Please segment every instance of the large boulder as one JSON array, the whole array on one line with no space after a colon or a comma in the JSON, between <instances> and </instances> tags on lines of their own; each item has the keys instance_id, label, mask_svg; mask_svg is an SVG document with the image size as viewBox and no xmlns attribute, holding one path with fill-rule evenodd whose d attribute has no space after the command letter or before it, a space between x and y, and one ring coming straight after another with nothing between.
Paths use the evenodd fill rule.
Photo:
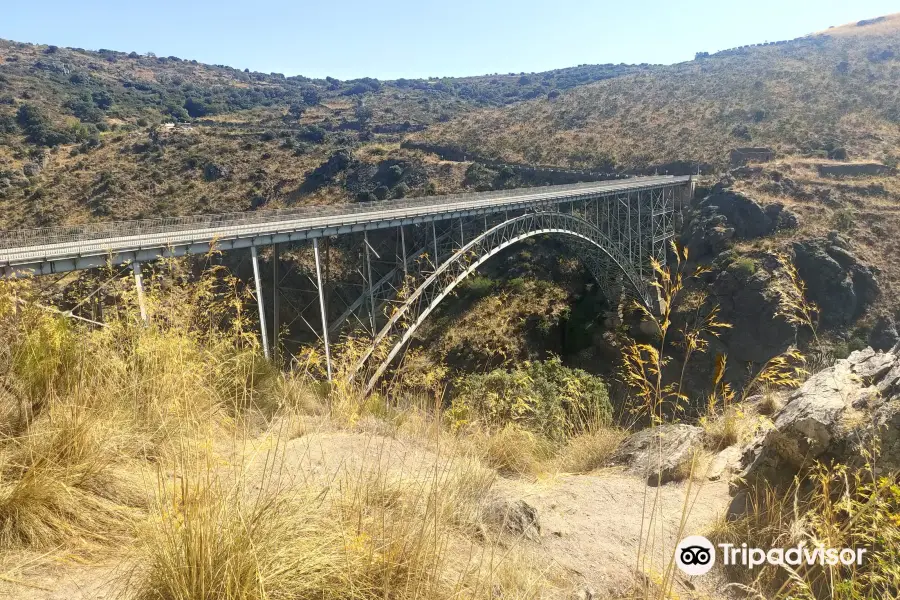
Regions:
<instances>
[{"instance_id":1,"label":"large boulder","mask_svg":"<svg viewBox=\"0 0 900 600\"><path fill-rule=\"evenodd\" d=\"M809 298L817 304L821 312L822 325L839 327L849 325L876 299L880 292L880 288L874 273L847 249L833 243L829 240L808 240L793 243L793 247L797 271L807 284Z\"/></svg>"},{"instance_id":2,"label":"large boulder","mask_svg":"<svg viewBox=\"0 0 900 600\"><path fill-rule=\"evenodd\" d=\"M741 239L752 239L768 235L779 229L787 229L796 227L799 223L797 215L786 209L781 203L774 203L764 207L748 196L728 188L715 187L713 193L702 201L701 206L706 207L714 207L716 212L726 218L730 226L734 227L736 236Z\"/></svg>"},{"instance_id":3,"label":"large boulder","mask_svg":"<svg viewBox=\"0 0 900 600\"><path fill-rule=\"evenodd\" d=\"M727 218L715 212L715 207L706 207L695 213L690 220L683 241L692 257L714 256L729 248L735 236L735 229L729 225Z\"/></svg>"},{"instance_id":4,"label":"large boulder","mask_svg":"<svg viewBox=\"0 0 900 600\"><path fill-rule=\"evenodd\" d=\"M610 459L608 464L625 466L629 472L646 479L649 485L654 486L683 479L689 472L694 455L702 445L703 430L699 427L683 424L665 424L659 426L642 430L627 437Z\"/></svg>"},{"instance_id":5,"label":"large boulder","mask_svg":"<svg viewBox=\"0 0 900 600\"><path fill-rule=\"evenodd\" d=\"M888 352L877 352L871 348L855 352L807 380L804 385L790 395L786 404L774 417L773 426L764 432L745 452L742 458L742 480L750 486L763 481L773 484L786 483L815 460L853 465L865 463L865 452L877 444L881 447L878 463L884 469L900 469L900 353L900 346Z\"/></svg>"},{"instance_id":6,"label":"large boulder","mask_svg":"<svg viewBox=\"0 0 900 600\"><path fill-rule=\"evenodd\" d=\"M716 207L716 212L726 217L729 224L734 227L737 238L750 239L764 236L772 231L772 223L765 211L758 203L744 194L730 189L725 189L712 194L703 200L703 206Z\"/></svg>"}]
</instances>

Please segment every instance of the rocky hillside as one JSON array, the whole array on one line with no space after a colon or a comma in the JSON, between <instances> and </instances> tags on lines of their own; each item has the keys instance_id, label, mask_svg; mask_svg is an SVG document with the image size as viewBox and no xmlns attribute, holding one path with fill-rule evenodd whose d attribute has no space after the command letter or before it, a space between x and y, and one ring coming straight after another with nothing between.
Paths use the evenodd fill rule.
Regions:
<instances>
[{"instance_id":1,"label":"rocky hillside","mask_svg":"<svg viewBox=\"0 0 900 600\"><path fill-rule=\"evenodd\" d=\"M34 45L0 41L0 229L28 226L205 212L247 210L271 204L342 201L362 198L431 193L463 186L463 171L429 165L418 154L399 150L401 136L482 106L509 104L610 77L649 70L650 66L590 65L535 74L511 74L448 79L380 81L370 78L344 82L329 78L322 80L253 72L177 58Z\"/></svg>"},{"instance_id":2,"label":"rocky hillside","mask_svg":"<svg viewBox=\"0 0 900 600\"><path fill-rule=\"evenodd\" d=\"M874 158L895 165L900 155L900 91L896 84L900 66L900 14L832 29L795 40L735 49L710 55L701 52L695 60L574 89L554 98L543 98L507 108L486 110L441 124L418 135L425 141L464 148L469 152L516 162L592 167L646 168L682 160L703 163L709 168L726 164L730 148L768 145L783 154Z\"/></svg>"}]
</instances>

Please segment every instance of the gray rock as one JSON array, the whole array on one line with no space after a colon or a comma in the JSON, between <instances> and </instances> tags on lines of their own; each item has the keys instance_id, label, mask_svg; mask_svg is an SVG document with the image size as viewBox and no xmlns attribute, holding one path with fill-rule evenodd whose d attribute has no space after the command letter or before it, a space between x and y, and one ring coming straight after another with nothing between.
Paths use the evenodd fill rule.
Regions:
<instances>
[{"instance_id":1,"label":"gray rock","mask_svg":"<svg viewBox=\"0 0 900 600\"><path fill-rule=\"evenodd\" d=\"M735 235L735 229L729 225L727 219L722 215L716 213L714 207L708 207L694 213L691 218L685 237L684 242L688 249L691 257L699 257L718 254L724 251L730 246Z\"/></svg>"},{"instance_id":2,"label":"gray rock","mask_svg":"<svg viewBox=\"0 0 900 600\"><path fill-rule=\"evenodd\" d=\"M872 440L876 435L879 441L880 455L876 463L876 470L879 474L885 471L894 471L900 463L900 396L895 396L892 400L884 404L876 410L872 424L868 429L865 437L866 441Z\"/></svg>"},{"instance_id":3,"label":"gray rock","mask_svg":"<svg viewBox=\"0 0 900 600\"><path fill-rule=\"evenodd\" d=\"M891 368L875 385L876 389L881 396L885 398L900 394L900 362Z\"/></svg>"},{"instance_id":4,"label":"gray rock","mask_svg":"<svg viewBox=\"0 0 900 600\"><path fill-rule=\"evenodd\" d=\"M797 327L778 315L779 298L771 283L772 274L762 268L745 280L728 270L719 272L709 289L720 307L722 320L732 324L731 328L723 332L719 338L728 348L728 355L736 361L764 363L796 343Z\"/></svg>"},{"instance_id":5,"label":"gray rock","mask_svg":"<svg viewBox=\"0 0 900 600\"><path fill-rule=\"evenodd\" d=\"M751 239L767 235L773 231L773 224L772 220L758 203L744 194L726 189L709 196L703 200L703 206L715 207L717 213L725 217L729 225L734 228L736 236L743 239Z\"/></svg>"},{"instance_id":6,"label":"gray rock","mask_svg":"<svg viewBox=\"0 0 900 600\"><path fill-rule=\"evenodd\" d=\"M523 500L511 500L504 498L497 498L487 504L482 511L482 518L485 523L494 527L501 532L525 537L536 541L540 536L541 528L537 509Z\"/></svg>"},{"instance_id":7,"label":"gray rock","mask_svg":"<svg viewBox=\"0 0 900 600\"><path fill-rule=\"evenodd\" d=\"M890 371L897 361L895 355L888 353L877 352L870 347L863 350L855 351L846 359L853 365L853 371L862 381L864 385L870 385L874 382L881 381L886 374Z\"/></svg>"},{"instance_id":8,"label":"gray rock","mask_svg":"<svg viewBox=\"0 0 900 600\"><path fill-rule=\"evenodd\" d=\"M32 162L24 165L22 170L24 175L28 177L36 176L40 173L42 169L42 165L36 162Z\"/></svg>"},{"instance_id":9,"label":"gray rock","mask_svg":"<svg viewBox=\"0 0 900 600\"><path fill-rule=\"evenodd\" d=\"M712 460L709 466L707 474L707 478L712 481L716 481L730 476L739 469L741 461L741 449L737 444L726 448L719 452Z\"/></svg>"},{"instance_id":10,"label":"gray rock","mask_svg":"<svg viewBox=\"0 0 900 600\"><path fill-rule=\"evenodd\" d=\"M850 248L849 242L836 231L832 231L827 234L827 239L831 245L847 250Z\"/></svg>"},{"instance_id":11,"label":"gray rock","mask_svg":"<svg viewBox=\"0 0 900 600\"><path fill-rule=\"evenodd\" d=\"M799 218L797 214L785 208L783 204L779 203L773 203L766 206L764 210L765 214L769 218L772 228L777 231L795 229L799 226Z\"/></svg>"},{"instance_id":12,"label":"gray rock","mask_svg":"<svg viewBox=\"0 0 900 600\"><path fill-rule=\"evenodd\" d=\"M855 176L880 175L892 172L891 168L885 165L873 162L872 163L834 164L821 164L817 165L819 174L823 176Z\"/></svg>"},{"instance_id":13,"label":"gray rock","mask_svg":"<svg viewBox=\"0 0 900 600\"><path fill-rule=\"evenodd\" d=\"M890 469L900 469L900 399L900 356L894 352L882 353L868 348L854 353L813 376L791 395L783 408L775 415L773 427L762 434L744 453L741 461L744 468L741 477L749 486L763 480L773 484L789 482L814 460L859 465L866 461L862 451L880 442L882 467Z\"/></svg>"},{"instance_id":14,"label":"gray rock","mask_svg":"<svg viewBox=\"0 0 900 600\"><path fill-rule=\"evenodd\" d=\"M826 326L844 326L849 324L869 306L879 294L880 290L877 280L871 270L860 262L855 255L843 248L821 240L808 240L792 244L798 272L807 284L810 299L817 304L821 312L822 323Z\"/></svg>"},{"instance_id":15,"label":"gray rock","mask_svg":"<svg viewBox=\"0 0 900 600\"><path fill-rule=\"evenodd\" d=\"M730 246L732 239L752 239L768 235L778 230L797 228L799 224L799 217L780 203L774 203L764 207L741 192L734 191L729 187L733 181L727 177L714 187L712 193L702 200L690 216L689 226L685 228L684 242L688 247L693 257L698 257L718 254Z\"/></svg>"},{"instance_id":16,"label":"gray rock","mask_svg":"<svg viewBox=\"0 0 900 600\"><path fill-rule=\"evenodd\" d=\"M595 592L593 588L587 585L585 585L574 591L570 596L571 600L593 600L598 597Z\"/></svg>"},{"instance_id":17,"label":"gray rock","mask_svg":"<svg viewBox=\"0 0 900 600\"><path fill-rule=\"evenodd\" d=\"M629 472L647 479L648 484L654 486L684 478L686 468L690 469L690 463L694 455L701 447L703 430L699 427L683 424L665 424L652 428L645 429L627 437L611 458L609 464L626 466Z\"/></svg>"}]
</instances>

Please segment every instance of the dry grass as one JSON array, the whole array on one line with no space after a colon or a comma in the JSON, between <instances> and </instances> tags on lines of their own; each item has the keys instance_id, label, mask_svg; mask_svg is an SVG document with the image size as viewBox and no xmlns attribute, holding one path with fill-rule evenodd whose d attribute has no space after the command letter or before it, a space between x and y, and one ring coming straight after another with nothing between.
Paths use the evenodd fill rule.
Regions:
<instances>
[{"instance_id":1,"label":"dry grass","mask_svg":"<svg viewBox=\"0 0 900 600\"><path fill-rule=\"evenodd\" d=\"M494 432L474 432L475 444L485 464L503 474L523 476L535 476L542 472L547 461L554 456L556 449L552 443L539 434L527 430L513 424L509 424Z\"/></svg>"},{"instance_id":2,"label":"dry grass","mask_svg":"<svg viewBox=\"0 0 900 600\"><path fill-rule=\"evenodd\" d=\"M328 404L296 377L275 372L261 360L256 343L245 334L240 295L222 303L224 329L194 313L212 298L223 300L221 287L201 280L202 294L170 281L164 294L150 282L150 307L157 316L150 327L142 327L130 309L106 328L89 330L24 304L14 311L9 288L0 289L0 311L3 414L8 415L0 442L0 564L16 564L28 553L118 556L129 571L114 587L128 597L150 600L256 598L490 598L501 590L505 598L537 598L561 583L521 549L501 548L481 523L482 507L496 474L474 454L471 440L458 440L441 426L441 411L429 411L426 399L393 408L377 398L363 401L347 386ZM365 452L332 470L291 463L303 438L319 426L359 430L375 420L420 448L421 460L397 463L389 453ZM516 461L515 445L524 439L510 431L490 446L492 455ZM28 284L17 283L16 296L28 298ZM545 447L535 440L535 457Z\"/></svg>"},{"instance_id":3,"label":"dry grass","mask_svg":"<svg viewBox=\"0 0 900 600\"><path fill-rule=\"evenodd\" d=\"M736 444L745 444L750 441L763 425L763 421L759 416L759 410L758 406L755 412L746 410L742 405L732 405L721 414L702 417L700 423L704 431L704 445L709 451L717 452Z\"/></svg>"},{"instance_id":4,"label":"dry grass","mask_svg":"<svg viewBox=\"0 0 900 600\"><path fill-rule=\"evenodd\" d=\"M571 438L561 450L556 458L556 466L560 471L575 473L587 473L595 470L604 465L627 435L625 431L617 428L605 426L597 426L584 433Z\"/></svg>"},{"instance_id":5,"label":"dry grass","mask_svg":"<svg viewBox=\"0 0 900 600\"><path fill-rule=\"evenodd\" d=\"M436 456L433 462L415 469L395 468L373 456L357 469L345 468L321 478L306 472L284 473L285 447L271 450L261 471L246 470L242 465L224 469L213 463L184 471L174 482L160 478L158 498L148 521L139 529L135 569L124 585L135 598L159 599L352 598L443 598L461 594L479 598L478 588L494 577L492 569L479 556L480 550L463 534L476 523L479 503L491 485L493 473L467 461ZM470 563L460 570L448 560L453 553L469 554Z\"/></svg>"},{"instance_id":6,"label":"dry grass","mask_svg":"<svg viewBox=\"0 0 900 600\"><path fill-rule=\"evenodd\" d=\"M815 600L821 598L848 600L897 597L900 592L900 529L896 517L900 502L900 492L896 485L896 474L886 477L876 476L871 463L853 470L842 464L832 468L817 463L807 476L799 477L787 488L777 488L763 482L747 491L747 511L736 519L721 521L708 536L714 543L742 544L751 540L756 548L788 548L803 544L810 548L867 548L862 566L799 565L794 567L765 565L755 571L739 568L729 569L728 576L745 586L745 591L764 598Z\"/></svg>"}]
</instances>

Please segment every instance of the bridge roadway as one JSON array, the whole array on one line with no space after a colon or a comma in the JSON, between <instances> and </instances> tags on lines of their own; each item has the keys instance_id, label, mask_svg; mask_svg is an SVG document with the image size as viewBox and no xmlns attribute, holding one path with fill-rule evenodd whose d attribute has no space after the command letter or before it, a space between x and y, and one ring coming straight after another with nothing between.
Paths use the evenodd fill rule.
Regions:
<instances>
[{"instance_id":1,"label":"bridge roadway","mask_svg":"<svg viewBox=\"0 0 900 600\"><path fill-rule=\"evenodd\" d=\"M261 246L298 240L483 214L596 198L637 191L690 184L691 177L653 176L577 184L415 198L348 205L310 206L289 209L132 221L101 223L78 226L23 230L0 233L0 265L5 275L58 273L112 264L153 260L163 256L206 253L214 242L217 248L226 249Z\"/></svg>"}]
</instances>

